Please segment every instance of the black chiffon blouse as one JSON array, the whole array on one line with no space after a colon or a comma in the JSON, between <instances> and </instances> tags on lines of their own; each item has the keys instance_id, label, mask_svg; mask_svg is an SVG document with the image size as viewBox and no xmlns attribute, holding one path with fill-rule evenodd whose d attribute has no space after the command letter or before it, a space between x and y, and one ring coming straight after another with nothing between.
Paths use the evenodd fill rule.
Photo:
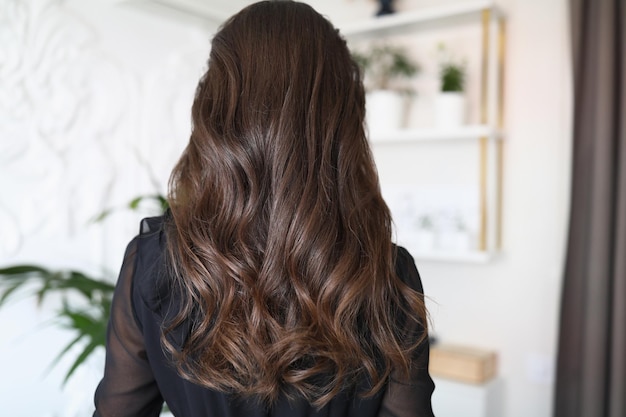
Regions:
<instances>
[{"instance_id":1,"label":"black chiffon blouse","mask_svg":"<svg viewBox=\"0 0 626 417\"><path fill-rule=\"evenodd\" d=\"M150 417L160 415L164 400L175 417L401 417L432 417L431 398L434 384L428 372L429 347L427 341L416 351L409 381L395 379L393 373L384 388L371 398L362 398L357 394L361 389L340 393L321 409L316 409L304 399L295 400L282 396L269 408L260 406L257 402L234 395L201 387L180 377L163 352L160 343L161 326L175 308L177 297L169 291L164 267L165 239L163 226L164 216L143 219L140 234L128 244L114 295L106 343L106 359L104 375L95 393L95 417ZM423 292L421 281L413 260L405 249L397 247L396 270L401 279L417 291ZM178 347L182 346L190 326L181 325L170 335L170 342Z\"/></svg>"}]
</instances>

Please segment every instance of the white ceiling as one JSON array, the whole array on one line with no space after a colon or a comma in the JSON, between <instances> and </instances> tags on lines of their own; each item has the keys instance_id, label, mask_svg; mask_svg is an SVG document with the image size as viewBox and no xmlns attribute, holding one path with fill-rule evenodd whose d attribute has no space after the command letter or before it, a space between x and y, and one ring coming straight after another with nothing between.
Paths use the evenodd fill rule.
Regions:
<instances>
[{"instance_id":1,"label":"white ceiling","mask_svg":"<svg viewBox=\"0 0 626 417\"><path fill-rule=\"evenodd\" d=\"M244 7L258 0L123 0L120 2L126 4L173 18L193 21L206 27L213 28L217 26ZM356 18L366 18L373 15L377 7L376 0L299 0L312 5L319 12L329 17L335 24L339 24L354 20Z\"/></svg>"}]
</instances>

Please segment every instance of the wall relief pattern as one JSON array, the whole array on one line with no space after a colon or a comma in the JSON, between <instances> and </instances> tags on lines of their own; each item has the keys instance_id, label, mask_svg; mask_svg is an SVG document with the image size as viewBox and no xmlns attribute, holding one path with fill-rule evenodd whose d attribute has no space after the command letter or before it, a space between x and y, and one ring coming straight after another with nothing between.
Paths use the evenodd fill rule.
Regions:
<instances>
[{"instance_id":1,"label":"wall relief pattern","mask_svg":"<svg viewBox=\"0 0 626 417\"><path fill-rule=\"evenodd\" d=\"M164 58L165 64L140 73L127 67L101 46L101 39L107 33L100 33L62 0L6 0L0 3L0 189L4 190L0 202L0 229L4 238L0 242L0 261L23 252L25 242L35 240L79 240L90 219L104 208L123 204L136 195L147 192L164 192L168 173L189 133L189 111L194 87L199 77L197 53L189 51L189 47ZM92 261L105 262L100 252ZM98 236L103 241L108 232Z\"/></svg>"},{"instance_id":2,"label":"wall relief pattern","mask_svg":"<svg viewBox=\"0 0 626 417\"><path fill-rule=\"evenodd\" d=\"M120 214L102 223L89 225L91 218L105 208L122 206L135 196L154 192L165 193L168 174L189 136L191 100L208 51L208 35L184 26L153 20L139 11L130 11L108 0L0 0L0 191L0 266L26 261L50 266L118 270L124 246L137 230L137 221ZM35 403L14 405L28 414L74 416L90 414L93 390L101 375L102 361L95 357L96 367L82 367L65 388L61 388L62 371L57 370L40 380L28 380L28 389L48 394ZM4 345L0 351L4 357L13 357L16 363L32 363L28 358L18 358L23 350L18 342L15 347ZM29 333L36 325L38 316L20 317L19 326ZM38 340L36 332L28 336L29 344L54 345L58 340ZM12 388L19 392L22 381L17 380ZM137 34L136 42L125 42ZM57 338L65 339L67 335L59 333ZM117 25L124 19L126 26Z\"/></svg>"},{"instance_id":3,"label":"wall relief pattern","mask_svg":"<svg viewBox=\"0 0 626 417\"><path fill-rule=\"evenodd\" d=\"M23 239L36 235L61 237L71 235L84 224L85 212L105 198L105 190L114 178L114 164L107 143L109 137L119 133L122 113L119 104L124 97L124 90L116 87L120 82L120 70L105 56L99 54L96 34L82 21L65 10L60 0L29 1L7 0L0 7L0 118L0 186L5 191L1 205L0 228L10 231L10 239L0 247L4 256L16 252Z\"/></svg>"}]
</instances>

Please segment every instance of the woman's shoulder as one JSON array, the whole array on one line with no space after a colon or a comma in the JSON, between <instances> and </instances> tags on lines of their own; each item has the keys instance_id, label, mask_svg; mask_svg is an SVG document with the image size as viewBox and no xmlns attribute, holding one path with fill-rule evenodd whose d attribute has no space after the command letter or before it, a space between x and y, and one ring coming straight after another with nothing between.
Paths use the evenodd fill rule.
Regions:
<instances>
[{"instance_id":1,"label":"woman's shoulder","mask_svg":"<svg viewBox=\"0 0 626 417\"><path fill-rule=\"evenodd\" d=\"M395 270L397 275L402 281L413 289L423 294L423 288L420 276L415 263L414 259L407 249L398 245L394 245L395 261Z\"/></svg>"},{"instance_id":2,"label":"woman's shoulder","mask_svg":"<svg viewBox=\"0 0 626 417\"><path fill-rule=\"evenodd\" d=\"M161 256L163 251L165 248L165 232L166 226L169 216L167 212L162 215L141 219L139 227L139 233L137 237L138 250L143 258L144 257L152 258Z\"/></svg>"},{"instance_id":3,"label":"woman's shoulder","mask_svg":"<svg viewBox=\"0 0 626 417\"><path fill-rule=\"evenodd\" d=\"M135 272L133 280L133 294L142 301L145 306L154 311L158 311L164 299L168 297L170 281L167 277L166 244L166 231L167 213L163 215L141 219L139 233L136 239L136 249Z\"/></svg>"},{"instance_id":4,"label":"woman's shoulder","mask_svg":"<svg viewBox=\"0 0 626 417\"><path fill-rule=\"evenodd\" d=\"M166 223L170 217L169 210L161 215L157 216L143 218L140 222L139 233L139 237L144 240L152 238L153 239L157 237L161 238L162 233L164 232Z\"/></svg>"}]
</instances>

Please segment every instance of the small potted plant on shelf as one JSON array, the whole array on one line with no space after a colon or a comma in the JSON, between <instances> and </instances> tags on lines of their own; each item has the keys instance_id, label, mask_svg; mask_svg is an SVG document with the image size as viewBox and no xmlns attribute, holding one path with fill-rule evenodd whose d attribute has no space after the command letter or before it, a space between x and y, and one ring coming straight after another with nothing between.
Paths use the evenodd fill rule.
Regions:
<instances>
[{"instance_id":1,"label":"small potted plant on shelf","mask_svg":"<svg viewBox=\"0 0 626 417\"><path fill-rule=\"evenodd\" d=\"M464 253L469 252L472 248L472 238L470 229L466 217L460 212L446 213L443 229L439 238L439 244L443 250L455 253Z\"/></svg>"},{"instance_id":2,"label":"small potted plant on shelf","mask_svg":"<svg viewBox=\"0 0 626 417\"><path fill-rule=\"evenodd\" d=\"M416 250L423 252L430 252L434 250L436 245L436 229L433 214L427 213L421 215L417 218L416 225L417 227L415 243Z\"/></svg>"},{"instance_id":3,"label":"small potted plant on shelf","mask_svg":"<svg viewBox=\"0 0 626 417\"><path fill-rule=\"evenodd\" d=\"M401 128L403 124L405 112L407 105L406 98L412 91L405 83L419 71L419 65L411 59L404 48L387 44L374 44L365 52L352 52L353 57L362 69L364 73L367 92L366 101L367 105L366 114L366 121L370 131L391 130Z\"/></svg>"},{"instance_id":4,"label":"small potted plant on shelf","mask_svg":"<svg viewBox=\"0 0 626 417\"><path fill-rule=\"evenodd\" d=\"M440 90L436 100L436 125L441 128L459 127L465 123L465 96L466 66L465 62L452 59L443 45L439 45L439 50L441 57L439 71Z\"/></svg>"}]
</instances>

